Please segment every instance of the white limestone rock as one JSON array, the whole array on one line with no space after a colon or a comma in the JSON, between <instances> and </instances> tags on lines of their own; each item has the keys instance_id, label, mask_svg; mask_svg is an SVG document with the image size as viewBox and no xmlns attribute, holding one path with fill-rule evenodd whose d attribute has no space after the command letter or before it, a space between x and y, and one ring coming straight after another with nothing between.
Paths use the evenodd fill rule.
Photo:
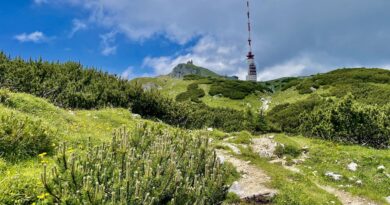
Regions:
<instances>
[{"instance_id":1,"label":"white limestone rock","mask_svg":"<svg viewBox=\"0 0 390 205\"><path fill-rule=\"evenodd\" d=\"M351 163L347 165L348 170L355 172L357 170L358 164L354 163L356 162L351 162Z\"/></svg>"},{"instance_id":2,"label":"white limestone rock","mask_svg":"<svg viewBox=\"0 0 390 205\"><path fill-rule=\"evenodd\" d=\"M342 179L342 175L338 174L337 174L333 172L331 172L329 171L325 173L325 176L327 176L331 178L336 181L340 181Z\"/></svg>"}]
</instances>

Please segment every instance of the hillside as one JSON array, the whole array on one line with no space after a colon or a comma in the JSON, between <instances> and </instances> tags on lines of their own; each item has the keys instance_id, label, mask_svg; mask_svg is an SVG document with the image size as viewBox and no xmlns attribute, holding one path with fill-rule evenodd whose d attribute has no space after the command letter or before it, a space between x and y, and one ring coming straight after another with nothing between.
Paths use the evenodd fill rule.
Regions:
<instances>
[{"instance_id":1,"label":"hillside","mask_svg":"<svg viewBox=\"0 0 390 205\"><path fill-rule=\"evenodd\" d=\"M279 191L273 204L288 204L292 202L299 204L323 204L332 201L336 204L341 204L338 198L315 185L320 183L324 186L338 188L345 185L344 190L353 195L359 195L378 202L384 202L384 195L386 197L388 180L387 171L377 173L376 168L380 166L390 167L390 152L386 150L378 150L356 146L339 145L321 140L298 137L288 137L279 134L274 137L258 136L252 135L246 132L226 133L216 130L199 130L195 132L213 138L212 146L218 149L223 149L227 151L225 154L247 161L251 161L253 165L259 169L264 170L264 174L272 180L264 185ZM54 147L60 146L62 141L66 141L69 147L74 147L68 152L77 152L84 149L92 139L92 144L99 144L103 142L110 142L112 130L124 127L130 132L137 129L138 125L144 123L158 125L160 130L171 129L167 125L143 120L124 109L104 109L92 111L84 110L65 110L57 107L42 99L26 94L8 93L8 101L0 105L0 112L4 116L12 113L19 118L27 118L34 121L38 121L48 130L54 130L55 134L51 140ZM49 153L45 155L41 154L16 161L8 161L12 158L1 159L0 172L1 187L7 187L7 189L0 189L0 203L7 204L17 202L22 204L35 202L40 203L47 203L50 198L44 194L44 189L40 181L40 175L43 171L43 162L50 167L55 165L56 155ZM260 147L266 144L258 144L257 139L271 140L290 147L288 151L277 152L272 149L264 152L272 156L276 153L281 156L288 156L286 162L276 163L270 163L277 156L270 158L263 158L255 151ZM340 174L345 178L336 182L324 174L330 171ZM358 172L348 171L348 165L352 162L358 163ZM310 150L303 155L293 153L301 149ZM302 155L306 158L298 163L295 158L301 159ZM356 176L358 177L352 181L347 179ZM228 181L237 180L237 175ZM227 202L237 199L230 197ZM253 150L245 147L253 146ZM337 147L337 149L328 149L331 147ZM356 181L362 180L362 185ZM295 170L300 170L299 174Z\"/></svg>"},{"instance_id":2,"label":"hillside","mask_svg":"<svg viewBox=\"0 0 390 205\"><path fill-rule=\"evenodd\" d=\"M258 83L192 75L179 79L166 76L136 79L130 82L94 69L86 69L78 63L53 63L41 61L26 61L0 55L0 73L1 77L0 104L0 204L84 204L143 204L230 204L258 202L272 204L342 204L366 202L372 204L385 204L388 197L390 157L389 149L390 141L390 106L385 101L388 90L388 71L377 69L343 69L304 78L288 78ZM349 88L351 92L339 92Z\"/></svg>"}]
</instances>

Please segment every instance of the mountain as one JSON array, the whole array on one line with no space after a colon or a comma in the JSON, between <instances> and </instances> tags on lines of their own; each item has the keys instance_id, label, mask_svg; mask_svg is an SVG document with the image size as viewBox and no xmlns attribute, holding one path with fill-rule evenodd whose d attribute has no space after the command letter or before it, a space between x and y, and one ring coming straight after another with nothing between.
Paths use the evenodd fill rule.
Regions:
<instances>
[{"instance_id":1,"label":"mountain","mask_svg":"<svg viewBox=\"0 0 390 205\"><path fill-rule=\"evenodd\" d=\"M187 63L178 64L172 71L168 76L175 78L180 78L180 79L187 75L198 75L204 77L222 77L222 76L206 68L201 67L194 65L192 61L188 61Z\"/></svg>"}]
</instances>

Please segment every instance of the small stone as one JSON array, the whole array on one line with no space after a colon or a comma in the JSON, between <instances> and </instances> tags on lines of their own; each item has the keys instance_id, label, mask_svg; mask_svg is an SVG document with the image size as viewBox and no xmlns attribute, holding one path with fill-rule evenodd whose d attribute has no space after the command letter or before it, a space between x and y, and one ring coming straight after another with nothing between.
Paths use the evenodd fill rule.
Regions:
<instances>
[{"instance_id":1,"label":"small stone","mask_svg":"<svg viewBox=\"0 0 390 205\"><path fill-rule=\"evenodd\" d=\"M327 172L326 171L325 176L331 177L333 180L337 181L341 180L342 176L342 175L331 172Z\"/></svg>"},{"instance_id":2,"label":"small stone","mask_svg":"<svg viewBox=\"0 0 390 205\"><path fill-rule=\"evenodd\" d=\"M381 165L377 167L377 170L382 171L380 170L385 170L385 166L383 165Z\"/></svg>"},{"instance_id":3,"label":"small stone","mask_svg":"<svg viewBox=\"0 0 390 205\"><path fill-rule=\"evenodd\" d=\"M357 180L355 183L360 186L360 185L364 185L363 184L362 180Z\"/></svg>"},{"instance_id":4,"label":"small stone","mask_svg":"<svg viewBox=\"0 0 390 205\"><path fill-rule=\"evenodd\" d=\"M225 160L225 158L223 156L219 155L217 157L221 164L223 164Z\"/></svg>"},{"instance_id":5,"label":"small stone","mask_svg":"<svg viewBox=\"0 0 390 205\"><path fill-rule=\"evenodd\" d=\"M354 162L351 163L347 165L348 170L353 171L353 172L357 170L357 166L359 166Z\"/></svg>"},{"instance_id":6,"label":"small stone","mask_svg":"<svg viewBox=\"0 0 390 205\"><path fill-rule=\"evenodd\" d=\"M132 114L132 118L135 119L140 119L142 117L138 114Z\"/></svg>"},{"instance_id":7,"label":"small stone","mask_svg":"<svg viewBox=\"0 0 390 205\"><path fill-rule=\"evenodd\" d=\"M213 128L207 128L207 131L213 131Z\"/></svg>"}]
</instances>

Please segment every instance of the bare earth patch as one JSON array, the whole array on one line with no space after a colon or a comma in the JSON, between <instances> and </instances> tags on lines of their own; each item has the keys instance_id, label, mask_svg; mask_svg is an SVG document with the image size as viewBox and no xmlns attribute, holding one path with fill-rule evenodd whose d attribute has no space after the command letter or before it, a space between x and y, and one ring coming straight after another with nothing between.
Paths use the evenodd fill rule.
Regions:
<instances>
[{"instance_id":1,"label":"bare earth patch","mask_svg":"<svg viewBox=\"0 0 390 205\"><path fill-rule=\"evenodd\" d=\"M227 152L223 150L217 150L217 154L219 158L223 161L230 162L235 168L236 166L237 171L242 173L242 177L238 181L234 182L229 191L234 193L238 195L243 201L252 202L266 203L272 200L272 198L276 195L277 191L273 189L267 187L267 185L270 181L270 177L266 175L264 171L255 166L250 164L250 162L246 162L239 159L233 157Z\"/></svg>"}]
</instances>

